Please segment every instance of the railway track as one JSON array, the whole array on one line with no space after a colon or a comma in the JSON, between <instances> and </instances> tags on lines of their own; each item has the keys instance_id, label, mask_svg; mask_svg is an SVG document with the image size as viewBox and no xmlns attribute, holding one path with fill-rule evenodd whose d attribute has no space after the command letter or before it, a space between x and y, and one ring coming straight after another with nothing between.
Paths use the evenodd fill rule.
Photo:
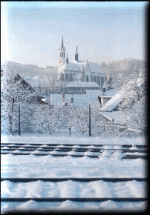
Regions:
<instances>
[{"instance_id":1,"label":"railway track","mask_svg":"<svg viewBox=\"0 0 150 215\"><path fill-rule=\"evenodd\" d=\"M129 182L132 183L132 186L138 188L139 186L143 187L143 191L149 179L145 178L1 178L1 183L4 188L3 183L9 183L9 187L10 186L16 189L20 188L20 192L19 197L16 197L16 193L12 194L6 196L5 198L2 193L1 200L3 202L26 202L32 200L40 202L51 201L55 202L56 201L66 201L68 200L73 201L84 202L89 201L96 202L107 201L111 200L117 202L137 202L144 201L148 200L144 193L137 196L136 197L131 194L131 191L128 186ZM91 194L91 197L83 194L85 190L90 189L91 187L91 191L96 184L95 190L103 190L103 185L107 191L107 192L96 194ZM39 192L46 192L47 187L51 188L52 183L55 190L56 194L50 194L46 193L43 198L43 196L39 196ZM32 186L36 185L40 186L40 190L37 194L34 190L31 192L30 189ZM123 194L115 194L117 187L119 187L122 186L122 190ZM63 194L63 186L68 186L67 191L71 190L65 194ZM23 187L26 187L26 193L25 198L21 193L25 192L24 191ZM78 193L73 194L72 190L78 190ZM32 193L34 197L31 197L31 194ZM49 195L46 198L45 195Z\"/></svg>"},{"instance_id":2,"label":"railway track","mask_svg":"<svg viewBox=\"0 0 150 215\"><path fill-rule=\"evenodd\" d=\"M139 204L146 204L148 198L146 194L146 189L148 181L148 178L144 177L106 177L62 177L64 176L56 177L44 177L44 175L41 177L1 177L1 187L10 189L8 193L2 193L1 198L1 204L3 205L7 204L7 209L12 209L22 204L31 203L35 202L40 209L50 210L49 205L52 202L51 208L56 205L55 209L68 201L73 203L78 208L82 204L84 208L88 207L88 204L94 204L98 208L103 208L102 204L112 201L115 204L119 204L118 208L121 207L126 207L122 205L128 205L133 204L135 208ZM135 145L133 148L132 145L106 145L101 144L97 145L91 144L53 144L42 144L10 143L1 143L1 153L3 156L11 154L15 156L22 155L26 156L31 155L40 157L49 155L58 157L61 156L66 156L79 157L89 157L97 159L107 152L109 159L116 152L121 153L121 159L139 159L137 158L146 159L147 157L147 145ZM32 189L32 187L38 187L38 189ZM143 191L139 193L139 187ZM19 190L19 193L15 192L15 190ZM136 195L132 193L135 190Z\"/></svg>"},{"instance_id":3,"label":"railway track","mask_svg":"<svg viewBox=\"0 0 150 215\"><path fill-rule=\"evenodd\" d=\"M132 147L132 145L122 145L117 148L117 145L94 145L90 144L86 145L82 144L75 145L67 144L62 145L58 144L27 144L23 143L21 144L15 143L2 143L1 146L1 154L25 155L30 155L32 154L36 156L44 156L48 155L57 156L66 156L81 157L85 156L93 158L99 158L104 151L110 151L112 155L115 151L119 151L123 154L122 159L139 159L137 158L145 159L148 157L147 150L147 146L143 145L135 145L135 147Z\"/></svg>"}]
</instances>

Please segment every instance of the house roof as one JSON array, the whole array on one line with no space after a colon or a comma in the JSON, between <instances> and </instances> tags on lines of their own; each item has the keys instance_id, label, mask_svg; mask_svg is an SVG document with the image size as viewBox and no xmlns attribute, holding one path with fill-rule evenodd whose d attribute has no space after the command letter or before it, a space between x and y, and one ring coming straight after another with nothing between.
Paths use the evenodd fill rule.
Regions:
<instances>
[{"instance_id":1,"label":"house roof","mask_svg":"<svg viewBox=\"0 0 150 215\"><path fill-rule=\"evenodd\" d=\"M34 88L38 88L39 86L43 88L43 87L46 88L44 87L49 87L50 85L50 81L47 79L41 76L35 76L35 77L27 79L28 78L23 78Z\"/></svg>"},{"instance_id":2,"label":"house roof","mask_svg":"<svg viewBox=\"0 0 150 215\"><path fill-rule=\"evenodd\" d=\"M112 98L112 96L102 95L101 97L101 95L98 97L105 98Z\"/></svg>"},{"instance_id":3,"label":"house roof","mask_svg":"<svg viewBox=\"0 0 150 215\"><path fill-rule=\"evenodd\" d=\"M61 66L61 70L69 70L73 71L82 70L82 64L78 63L65 63L65 64Z\"/></svg>"},{"instance_id":4,"label":"house roof","mask_svg":"<svg viewBox=\"0 0 150 215\"><path fill-rule=\"evenodd\" d=\"M126 125L126 119L127 121L126 116L126 115L120 111L114 111L112 112L101 112L100 114L106 118L110 121L116 123L114 124Z\"/></svg>"},{"instance_id":5,"label":"house roof","mask_svg":"<svg viewBox=\"0 0 150 215\"><path fill-rule=\"evenodd\" d=\"M121 91L120 91L114 95L101 109L101 111L113 111L122 100L123 96L123 92Z\"/></svg>"},{"instance_id":6,"label":"house roof","mask_svg":"<svg viewBox=\"0 0 150 215\"><path fill-rule=\"evenodd\" d=\"M136 129L128 128L120 135L120 137L124 136L123 137L129 134L127 133L129 132L131 133L135 136L142 135L142 131L140 129Z\"/></svg>"},{"instance_id":7,"label":"house roof","mask_svg":"<svg viewBox=\"0 0 150 215\"><path fill-rule=\"evenodd\" d=\"M84 82L78 81L80 82L75 81L77 82L69 82L64 86L67 87L83 87L81 88L86 87L84 88L89 87L96 87L100 88L100 86L95 82Z\"/></svg>"},{"instance_id":8,"label":"house roof","mask_svg":"<svg viewBox=\"0 0 150 215\"><path fill-rule=\"evenodd\" d=\"M108 96L112 97L113 96L117 93L118 93L119 89L108 89L110 90L106 90L106 92L102 92L102 90L99 95L100 96Z\"/></svg>"},{"instance_id":9,"label":"house roof","mask_svg":"<svg viewBox=\"0 0 150 215\"><path fill-rule=\"evenodd\" d=\"M97 63L91 62L87 62L88 66L89 65L91 72L100 73L104 74L101 69L99 65Z\"/></svg>"},{"instance_id":10,"label":"house roof","mask_svg":"<svg viewBox=\"0 0 150 215\"><path fill-rule=\"evenodd\" d=\"M138 77L137 80L133 81L134 80L129 81L124 87L123 85L123 88L110 99L101 109L101 111L113 111L121 102L122 101L127 88L128 88L128 86L130 91L130 86L132 86L132 84L136 83L138 87L139 86L140 86L144 83L144 79L142 77Z\"/></svg>"}]
</instances>

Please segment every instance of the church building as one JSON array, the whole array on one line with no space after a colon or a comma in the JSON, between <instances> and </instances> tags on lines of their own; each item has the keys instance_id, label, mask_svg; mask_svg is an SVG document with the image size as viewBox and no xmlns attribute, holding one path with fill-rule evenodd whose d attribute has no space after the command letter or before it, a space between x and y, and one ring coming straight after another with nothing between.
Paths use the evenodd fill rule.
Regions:
<instances>
[{"instance_id":1,"label":"church building","mask_svg":"<svg viewBox=\"0 0 150 215\"><path fill-rule=\"evenodd\" d=\"M61 46L59 50L59 56L58 75L58 79L62 81L71 82L96 82L100 87L101 90L106 80L106 76L105 75L102 71L100 67L97 63L93 62L89 62L87 59L87 61L79 60L79 56L78 49L76 46L75 59L73 62L69 62L68 54L66 58L66 50L64 46L63 37L62 40Z\"/></svg>"}]
</instances>

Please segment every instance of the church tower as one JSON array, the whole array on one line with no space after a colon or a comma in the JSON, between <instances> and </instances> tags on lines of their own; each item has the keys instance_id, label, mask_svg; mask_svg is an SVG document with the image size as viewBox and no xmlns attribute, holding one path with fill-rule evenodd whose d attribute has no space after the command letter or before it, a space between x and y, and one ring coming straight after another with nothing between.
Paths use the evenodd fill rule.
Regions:
<instances>
[{"instance_id":1,"label":"church tower","mask_svg":"<svg viewBox=\"0 0 150 215\"><path fill-rule=\"evenodd\" d=\"M63 43L63 38L62 36L62 40L61 47L59 49L59 65L63 65L65 62L65 52L66 50Z\"/></svg>"},{"instance_id":2,"label":"church tower","mask_svg":"<svg viewBox=\"0 0 150 215\"><path fill-rule=\"evenodd\" d=\"M78 48L76 47L75 60L78 61L78 56L79 56L78 52Z\"/></svg>"}]
</instances>

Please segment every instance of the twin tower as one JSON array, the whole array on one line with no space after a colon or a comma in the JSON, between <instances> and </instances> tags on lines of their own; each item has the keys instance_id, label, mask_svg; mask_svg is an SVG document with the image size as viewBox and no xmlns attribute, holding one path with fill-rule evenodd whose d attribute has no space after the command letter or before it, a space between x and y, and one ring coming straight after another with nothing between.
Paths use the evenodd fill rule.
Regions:
<instances>
[{"instance_id":1,"label":"twin tower","mask_svg":"<svg viewBox=\"0 0 150 215\"><path fill-rule=\"evenodd\" d=\"M59 49L60 54L59 57L59 65L64 65L64 64L69 62L68 56L67 54L67 58L65 58L65 54L66 50L64 46L63 40L63 36L62 39L61 47ZM78 55L79 57L77 46L76 48L75 59L78 63Z\"/></svg>"}]
</instances>

